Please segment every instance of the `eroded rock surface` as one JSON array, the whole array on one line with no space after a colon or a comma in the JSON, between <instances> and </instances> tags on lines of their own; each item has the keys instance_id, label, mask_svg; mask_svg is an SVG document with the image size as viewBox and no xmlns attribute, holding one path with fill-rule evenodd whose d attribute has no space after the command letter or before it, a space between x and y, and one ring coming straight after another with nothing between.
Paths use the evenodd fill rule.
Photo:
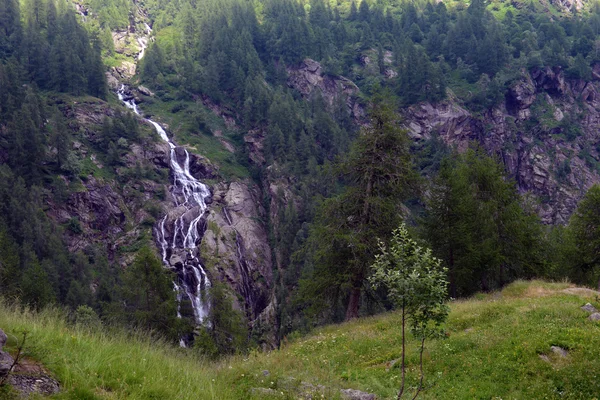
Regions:
<instances>
[{"instance_id":1,"label":"eroded rock surface","mask_svg":"<svg viewBox=\"0 0 600 400\"><path fill-rule=\"evenodd\" d=\"M206 230L202 241L200 257L208 270L235 290L244 300L244 304L237 304L237 307L245 311L252 324L258 323L269 328L265 341L274 345L275 338L271 328L275 326L275 315L271 253L265 221L266 213L260 202L260 192L255 185L245 182L218 183L214 188L213 203L207 216Z\"/></svg>"},{"instance_id":2,"label":"eroded rock surface","mask_svg":"<svg viewBox=\"0 0 600 400\"><path fill-rule=\"evenodd\" d=\"M360 103L357 96L359 89L352 81L342 76L335 76L324 73L321 64L318 62L308 58L298 65L287 68L288 76L288 86L295 89L308 99L317 90L329 106L332 108L336 101L345 100L349 113L357 120L362 120L366 114L364 108Z\"/></svg>"},{"instance_id":3,"label":"eroded rock surface","mask_svg":"<svg viewBox=\"0 0 600 400\"><path fill-rule=\"evenodd\" d=\"M584 306L580 307L582 310L591 313L596 313L597 311L597 310L592 304L588 303L587 302Z\"/></svg>"},{"instance_id":4,"label":"eroded rock surface","mask_svg":"<svg viewBox=\"0 0 600 400\"><path fill-rule=\"evenodd\" d=\"M595 65L594 81L568 80L560 68L537 68L530 71L522 71L522 77L507 90L504 102L480 115L473 114L452 97L437 104L423 103L407 108L404 113L409 134L416 140L428 139L437 134L449 146L463 152L473 142L480 144L489 152L498 156L510 175L515 179L521 192L529 192L541 200L537 208L543 222L550 224L565 224L582 197L593 184L600 182L598 148L600 144L600 81L600 66Z\"/></svg>"},{"instance_id":5,"label":"eroded rock surface","mask_svg":"<svg viewBox=\"0 0 600 400\"><path fill-rule=\"evenodd\" d=\"M9 353L2 350L6 342L7 338L6 334L0 328L0 378L6 376L9 372L14 360Z\"/></svg>"}]
</instances>

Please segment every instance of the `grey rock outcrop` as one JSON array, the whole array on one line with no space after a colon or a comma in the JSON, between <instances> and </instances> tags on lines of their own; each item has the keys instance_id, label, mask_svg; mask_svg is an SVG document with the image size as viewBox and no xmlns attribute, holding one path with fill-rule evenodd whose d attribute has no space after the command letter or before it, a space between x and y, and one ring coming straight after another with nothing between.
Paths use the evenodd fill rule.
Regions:
<instances>
[{"instance_id":1,"label":"grey rock outcrop","mask_svg":"<svg viewBox=\"0 0 600 400\"><path fill-rule=\"evenodd\" d=\"M341 392L340 390L342 399L349 400L376 400L376 395L369 393L368 393L353 389L342 389Z\"/></svg>"},{"instance_id":2,"label":"grey rock outcrop","mask_svg":"<svg viewBox=\"0 0 600 400\"><path fill-rule=\"evenodd\" d=\"M206 230L203 237L200 256L206 268L221 281L225 282L243 299L243 303L234 305L245 312L253 328L260 324L265 333L264 342L269 348L276 344L273 329L276 316L272 292L273 284L271 251L268 240L267 229L263 222L266 218L266 212L260 205L260 192L256 186L245 182L218 183L214 189L213 202L206 220Z\"/></svg>"},{"instance_id":3,"label":"grey rock outcrop","mask_svg":"<svg viewBox=\"0 0 600 400\"><path fill-rule=\"evenodd\" d=\"M584 0L550 0L550 3L555 7L562 13L568 15L576 11L581 11L584 7Z\"/></svg>"},{"instance_id":4,"label":"grey rock outcrop","mask_svg":"<svg viewBox=\"0 0 600 400\"><path fill-rule=\"evenodd\" d=\"M93 165L93 168L86 167L86 177L82 172L78 174L81 180L71 175L60 176L64 188L61 195L57 184L51 189L60 196L47 196L47 214L57 222L68 227L65 231L65 239L70 250L74 252L84 249L92 244L105 244L108 257L123 265L129 264L132 255L118 252L118 247L130 245L138 239L144 228L141 224L149 225L158 215L156 211L161 212L161 199L168 195L169 146L152 136L146 137L134 144L124 139L119 142L119 149L122 153L121 161L122 165L117 168L103 165L99 160L96 146L105 140L102 135L102 125L105 119L116 115L116 110L104 101L86 98L62 109L63 113L70 119L69 128L83 137L73 143L71 151L74 158L83 165ZM141 178L127 179L127 174L137 170L143 173L151 171L155 178L149 179ZM118 181L110 178L111 174L125 179ZM202 163L192 160L194 165Z\"/></svg>"},{"instance_id":5,"label":"grey rock outcrop","mask_svg":"<svg viewBox=\"0 0 600 400\"><path fill-rule=\"evenodd\" d=\"M352 81L342 76L335 76L324 73L321 64L314 60L308 58L296 66L287 67L288 77L287 84L302 94L303 97L308 98L317 90L329 106L332 108L335 102L345 98L347 109L354 119L358 121L363 119L365 114L364 108L360 103L357 96L359 89Z\"/></svg>"},{"instance_id":6,"label":"grey rock outcrop","mask_svg":"<svg viewBox=\"0 0 600 400\"><path fill-rule=\"evenodd\" d=\"M8 374L12 365L14 361L12 357L6 352L0 351L0 377L2 377Z\"/></svg>"},{"instance_id":7,"label":"grey rock outcrop","mask_svg":"<svg viewBox=\"0 0 600 400\"><path fill-rule=\"evenodd\" d=\"M7 337L3 330L0 329L0 377L6 376L9 372L12 366L14 361L8 352L2 351L3 347L6 343Z\"/></svg>"},{"instance_id":8,"label":"grey rock outcrop","mask_svg":"<svg viewBox=\"0 0 600 400\"><path fill-rule=\"evenodd\" d=\"M594 321L600 321L600 313L597 312L592 314L588 317L589 320Z\"/></svg>"},{"instance_id":9,"label":"grey rock outcrop","mask_svg":"<svg viewBox=\"0 0 600 400\"><path fill-rule=\"evenodd\" d=\"M5 345L7 341L7 336L3 330L1 328L0 330L0 351L2 350Z\"/></svg>"},{"instance_id":10,"label":"grey rock outcrop","mask_svg":"<svg viewBox=\"0 0 600 400\"><path fill-rule=\"evenodd\" d=\"M22 374L12 375L9 379L10 384L18 391L23 398L29 398L33 395L38 395L49 396L58 393L60 390L60 386L57 380L46 374L40 375L30 376Z\"/></svg>"},{"instance_id":11,"label":"grey rock outcrop","mask_svg":"<svg viewBox=\"0 0 600 400\"><path fill-rule=\"evenodd\" d=\"M146 87L142 85L139 85L137 89L140 93L146 96L150 96L151 97L155 95L151 90Z\"/></svg>"},{"instance_id":12,"label":"grey rock outcrop","mask_svg":"<svg viewBox=\"0 0 600 400\"><path fill-rule=\"evenodd\" d=\"M584 306L580 307L582 310L590 313L597 313L597 309L591 304L590 303L586 303Z\"/></svg>"},{"instance_id":13,"label":"grey rock outcrop","mask_svg":"<svg viewBox=\"0 0 600 400\"><path fill-rule=\"evenodd\" d=\"M422 103L404 109L405 124L410 136L417 140L428 139L436 135L452 148L463 151L473 142L478 143L490 153L498 156L511 176L516 180L519 190L523 193L529 193L541 200L537 210L544 223L553 224L566 223L582 197L591 186L600 182L598 168L600 157L598 150L600 143L600 65L594 65L594 81L568 80L561 68L536 68L530 71L523 70L519 79L506 92L505 101L480 115L475 115L451 95L445 100L436 104Z\"/></svg>"}]
</instances>

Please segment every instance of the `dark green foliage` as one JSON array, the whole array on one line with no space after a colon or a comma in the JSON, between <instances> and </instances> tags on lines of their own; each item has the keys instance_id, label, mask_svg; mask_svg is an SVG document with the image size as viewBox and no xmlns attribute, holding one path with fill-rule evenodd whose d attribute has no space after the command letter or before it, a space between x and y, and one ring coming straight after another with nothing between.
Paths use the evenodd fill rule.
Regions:
<instances>
[{"instance_id":1,"label":"dark green foliage","mask_svg":"<svg viewBox=\"0 0 600 400\"><path fill-rule=\"evenodd\" d=\"M210 300L211 307L209 315L206 321L206 327L200 329L200 331L194 342L194 347L203 354L211 358L217 358L223 355L241 353L245 351L248 347L248 334L247 323L242 313L232 307L232 302L231 295L224 284L217 282L208 290L207 296Z\"/></svg>"},{"instance_id":2,"label":"dark green foliage","mask_svg":"<svg viewBox=\"0 0 600 400\"><path fill-rule=\"evenodd\" d=\"M586 80L590 80L592 76L592 71L590 66L588 62L584 57L582 53L578 53L574 60L573 65L567 71L568 76L572 78Z\"/></svg>"},{"instance_id":3,"label":"dark green foliage","mask_svg":"<svg viewBox=\"0 0 600 400\"><path fill-rule=\"evenodd\" d=\"M21 300L25 303L39 309L51 303L55 298L47 273L41 266L34 253L29 253L26 261L27 265L23 272L21 287L22 293Z\"/></svg>"},{"instance_id":4,"label":"dark green foliage","mask_svg":"<svg viewBox=\"0 0 600 400\"><path fill-rule=\"evenodd\" d=\"M129 24L129 16L132 11L132 4L125 0L92 0L88 2L96 14L101 25L112 29L127 28Z\"/></svg>"},{"instance_id":5,"label":"dark green foliage","mask_svg":"<svg viewBox=\"0 0 600 400\"><path fill-rule=\"evenodd\" d=\"M55 90L78 94L105 95L104 70L97 48L93 48L85 29L77 23L73 11L68 7L59 7L59 13L53 0L33 0L27 3L22 19L12 19L18 15L17 3L3 2L0 6L0 15L3 20L0 36L0 145L0 242L3 253L0 257L0 290L5 297L17 298L38 308L52 302L57 302L75 307L92 302L90 288L91 278L89 262L80 260L78 254L69 254L63 239L65 231L47 216L45 210L50 196L61 205L67 200L69 194L63 178L54 176L58 173L73 177L78 173L79 165L72 153L72 133L65 116L70 110L59 109L45 90ZM77 219L72 219L67 226L67 232L72 235L82 234L82 229ZM46 186L50 181L57 184Z\"/></svg>"},{"instance_id":6,"label":"dark green foliage","mask_svg":"<svg viewBox=\"0 0 600 400\"><path fill-rule=\"evenodd\" d=\"M374 105L370 115L371 127L363 128L346 158L336 166L345 187L341 193L325 201L320 208L311 231L307 246L313 251L314 268L301 283L301 297L320 313L329 305L329 313L333 314L340 298L345 303L347 320L358 316L364 284L368 274L368 267L373 262L378 239L386 240L401 220L401 202L414 193L416 188L416 176L413 172L406 133L397 127L394 114L387 105L379 103Z\"/></svg>"},{"instance_id":7,"label":"dark green foliage","mask_svg":"<svg viewBox=\"0 0 600 400\"><path fill-rule=\"evenodd\" d=\"M0 59L4 59L16 52L22 37L22 29L20 13L20 5L18 0L3 0L0 6Z\"/></svg>"},{"instance_id":8,"label":"dark green foliage","mask_svg":"<svg viewBox=\"0 0 600 400\"><path fill-rule=\"evenodd\" d=\"M8 64L10 69L19 68L18 79L11 84L35 83L39 88L67 92L78 95L86 93L103 98L106 94L104 71L97 39L90 41L87 31L77 23L73 10L69 7L60 7L59 13L53 0L34 0L25 9L25 15L21 19L18 1L4 1L0 6L0 78L3 74L1 70ZM3 89L11 85L2 85Z\"/></svg>"},{"instance_id":9,"label":"dark green foliage","mask_svg":"<svg viewBox=\"0 0 600 400\"><path fill-rule=\"evenodd\" d=\"M494 159L483 154L481 150L469 150L465 155L456 155L443 161L438 175L434 181L427 200L427 214L423 221L424 232L436 255L444 261L449 271L450 293L453 297L469 295L476 291L495 289L515 279L539 276L544 272L542 261L542 235L541 226L536 215L524 209L514 183L507 178L502 168Z\"/></svg>"},{"instance_id":10,"label":"dark green foliage","mask_svg":"<svg viewBox=\"0 0 600 400\"><path fill-rule=\"evenodd\" d=\"M576 258L571 260L571 265L575 264L570 277L578 282L595 285L600 281L600 273L599 269L600 263L600 186L594 185L588 191L579 204L577 209L571 219L569 227L572 235L574 245L576 249Z\"/></svg>"},{"instance_id":11,"label":"dark green foliage","mask_svg":"<svg viewBox=\"0 0 600 400\"><path fill-rule=\"evenodd\" d=\"M121 295L123 300L123 309L113 311L117 320L121 320L123 323L149 330L153 330L175 342L179 340L183 334L189 331L189 323L185 320L177 317L176 293L173 289L173 274L165 269L160 261L147 246L138 251L133 263L127 267L123 274L123 286Z\"/></svg>"}]
</instances>

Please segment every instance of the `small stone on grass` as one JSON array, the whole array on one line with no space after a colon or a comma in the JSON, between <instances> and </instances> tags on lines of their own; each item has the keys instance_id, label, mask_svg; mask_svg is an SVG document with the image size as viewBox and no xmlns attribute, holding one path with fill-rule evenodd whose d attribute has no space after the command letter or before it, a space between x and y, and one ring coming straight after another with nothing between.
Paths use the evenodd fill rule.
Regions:
<instances>
[{"instance_id":1,"label":"small stone on grass","mask_svg":"<svg viewBox=\"0 0 600 400\"><path fill-rule=\"evenodd\" d=\"M593 321L600 321L600 313L596 312L592 314L589 317L590 320Z\"/></svg>"},{"instance_id":2,"label":"small stone on grass","mask_svg":"<svg viewBox=\"0 0 600 400\"><path fill-rule=\"evenodd\" d=\"M588 303L583 306L580 308L584 311L591 313L597 313L597 310L592 304Z\"/></svg>"}]
</instances>

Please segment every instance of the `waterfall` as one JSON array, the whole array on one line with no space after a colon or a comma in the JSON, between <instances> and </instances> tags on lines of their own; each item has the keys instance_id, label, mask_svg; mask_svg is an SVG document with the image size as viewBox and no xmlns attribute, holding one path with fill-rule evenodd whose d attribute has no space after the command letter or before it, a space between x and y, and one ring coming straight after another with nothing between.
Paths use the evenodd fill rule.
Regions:
<instances>
[{"instance_id":1,"label":"waterfall","mask_svg":"<svg viewBox=\"0 0 600 400\"><path fill-rule=\"evenodd\" d=\"M140 46L141 49L139 53L138 54L137 59L138 61L142 59L144 57L148 42L148 38L146 37L141 37L137 38L137 41Z\"/></svg>"},{"instance_id":2,"label":"waterfall","mask_svg":"<svg viewBox=\"0 0 600 400\"><path fill-rule=\"evenodd\" d=\"M174 208L157 223L154 229L157 244L161 250L162 260L166 267L177 272L177 280L174 284L179 304L187 297L192 306L196 323L201 324L208 314L209 310L209 303L204 294L205 290L211 286L209 279L197 256L197 247L201 239L200 224L207 209L207 202L210 198L211 194L207 186L192 176L190 172L190 155L185 147L178 147L167 135L163 128L156 122L150 119L143 119L153 125L158 135L170 146L170 167L173 178L173 183L170 189L174 202ZM123 84L117 92L118 97L127 107L141 117L140 111L132 96L128 94L128 88Z\"/></svg>"}]
</instances>

